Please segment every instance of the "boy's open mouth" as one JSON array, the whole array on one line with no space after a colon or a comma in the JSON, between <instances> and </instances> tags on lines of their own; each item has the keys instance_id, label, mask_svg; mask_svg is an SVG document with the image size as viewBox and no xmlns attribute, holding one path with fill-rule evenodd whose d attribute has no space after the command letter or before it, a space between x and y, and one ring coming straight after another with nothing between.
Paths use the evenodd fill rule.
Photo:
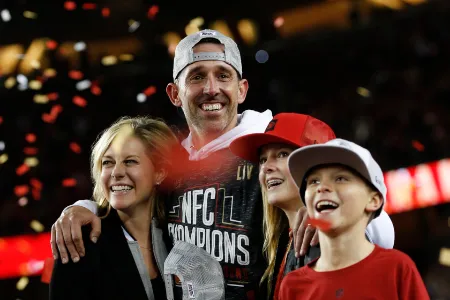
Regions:
<instances>
[{"instance_id":1,"label":"boy's open mouth","mask_svg":"<svg viewBox=\"0 0 450 300\"><path fill-rule=\"evenodd\" d=\"M339 207L339 203L338 205L336 202L328 200L322 200L318 202L317 202L315 206L315 209L320 213L325 212L329 212L333 211Z\"/></svg>"}]
</instances>

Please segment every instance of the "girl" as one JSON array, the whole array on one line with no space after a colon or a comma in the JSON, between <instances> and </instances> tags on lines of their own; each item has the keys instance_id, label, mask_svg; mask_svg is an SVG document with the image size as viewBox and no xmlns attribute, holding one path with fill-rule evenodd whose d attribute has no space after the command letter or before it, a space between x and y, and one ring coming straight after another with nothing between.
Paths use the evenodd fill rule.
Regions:
<instances>
[{"instance_id":1,"label":"girl","mask_svg":"<svg viewBox=\"0 0 450 300\"><path fill-rule=\"evenodd\" d=\"M289 171L287 161L290 154L296 149L308 145L324 143L335 138L333 130L324 122L307 115L292 113L281 113L276 115L267 127L265 133L253 134L240 137L231 143L230 148L236 155L253 162L259 162L260 168L259 179L263 196L264 218L263 226L265 239L263 251L268 261L268 265L261 280L261 284L266 281L270 299L278 299L282 279L287 273L303 266L320 255L319 247L310 247L305 255L297 259L294 252L292 238L289 234L290 228L294 228L295 220L298 210L305 209L297 187ZM392 222L383 210L381 218L369 224L366 236L372 242L387 248L392 248L394 236ZM379 233L384 232L382 237Z\"/></svg>"}]
</instances>

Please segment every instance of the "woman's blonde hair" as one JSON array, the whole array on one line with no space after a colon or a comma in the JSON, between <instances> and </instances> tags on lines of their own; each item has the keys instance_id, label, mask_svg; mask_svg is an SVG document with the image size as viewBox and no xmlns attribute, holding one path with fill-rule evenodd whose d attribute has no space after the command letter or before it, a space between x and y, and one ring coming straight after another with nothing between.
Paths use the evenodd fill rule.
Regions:
<instances>
[{"instance_id":1,"label":"woman's blonde hair","mask_svg":"<svg viewBox=\"0 0 450 300\"><path fill-rule=\"evenodd\" d=\"M281 209L268 203L267 194L265 188L261 186L263 203L263 229L264 237L263 252L268 262L268 265L261 279L260 284L267 280L267 285L268 295L270 295L272 288L278 247L281 234L290 226L286 215Z\"/></svg>"},{"instance_id":2,"label":"woman's blonde hair","mask_svg":"<svg viewBox=\"0 0 450 300\"><path fill-rule=\"evenodd\" d=\"M167 124L162 120L144 116L142 117L121 117L99 135L92 148L91 157L91 176L94 184L93 199L98 203L100 210L99 216L105 217L109 214L110 206L106 196L108 194L104 190L100 179L102 170L102 158L113 140L117 135L121 129L127 127L131 128L133 136L139 138L147 148L151 160L157 170L163 169L170 170L174 150L179 148L179 143L177 137ZM155 193L151 205L151 214L156 216L160 225L164 219L164 206L163 201L159 201L158 197L158 193Z\"/></svg>"}]
</instances>

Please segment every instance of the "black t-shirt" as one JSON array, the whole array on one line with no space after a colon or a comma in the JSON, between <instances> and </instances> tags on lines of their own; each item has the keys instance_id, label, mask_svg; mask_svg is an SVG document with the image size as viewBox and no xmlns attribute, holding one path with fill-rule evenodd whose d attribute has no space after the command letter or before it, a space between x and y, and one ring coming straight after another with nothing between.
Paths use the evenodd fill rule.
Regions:
<instances>
[{"instance_id":1,"label":"black t-shirt","mask_svg":"<svg viewBox=\"0 0 450 300\"><path fill-rule=\"evenodd\" d=\"M266 262L262 255L263 238L262 227L263 212L261 192L258 177L258 166L235 156L227 148L213 153L201 161L187 161L178 164L178 168L172 193L167 202L166 212L169 235L173 240L180 240L190 242L204 249L219 261L223 269L225 279L226 299L265 299L265 291L261 291L259 283L266 266ZM175 295L181 295L181 285L177 284Z\"/></svg>"},{"instance_id":2,"label":"black t-shirt","mask_svg":"<svg viewBox=\"0 0 450 300\"><path fill-rule=\"evenodd\" d=\"M164 282L162 278L162 275L158 275L156 278L152 279L151 280L152 287L153 291L154 299L167 299L166 294L165 286Z\"/></svg>"}]
</instances>

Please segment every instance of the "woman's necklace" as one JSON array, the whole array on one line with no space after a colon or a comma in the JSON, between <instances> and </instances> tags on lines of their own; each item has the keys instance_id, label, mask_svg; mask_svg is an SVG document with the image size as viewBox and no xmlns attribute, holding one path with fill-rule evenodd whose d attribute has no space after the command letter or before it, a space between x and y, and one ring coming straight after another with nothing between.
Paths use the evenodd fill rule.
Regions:
<instances>
[{"instance_id":1,"label":"woman's necklace","mask_svg":"<svg viewBox=\"0 0 450 300\"><path fill-rule=\"evenodd\" d=\"M140 248L145 249L151 252L152 250L152 248L144 247L139 245Z\"/></svg>"}]
</instances>

